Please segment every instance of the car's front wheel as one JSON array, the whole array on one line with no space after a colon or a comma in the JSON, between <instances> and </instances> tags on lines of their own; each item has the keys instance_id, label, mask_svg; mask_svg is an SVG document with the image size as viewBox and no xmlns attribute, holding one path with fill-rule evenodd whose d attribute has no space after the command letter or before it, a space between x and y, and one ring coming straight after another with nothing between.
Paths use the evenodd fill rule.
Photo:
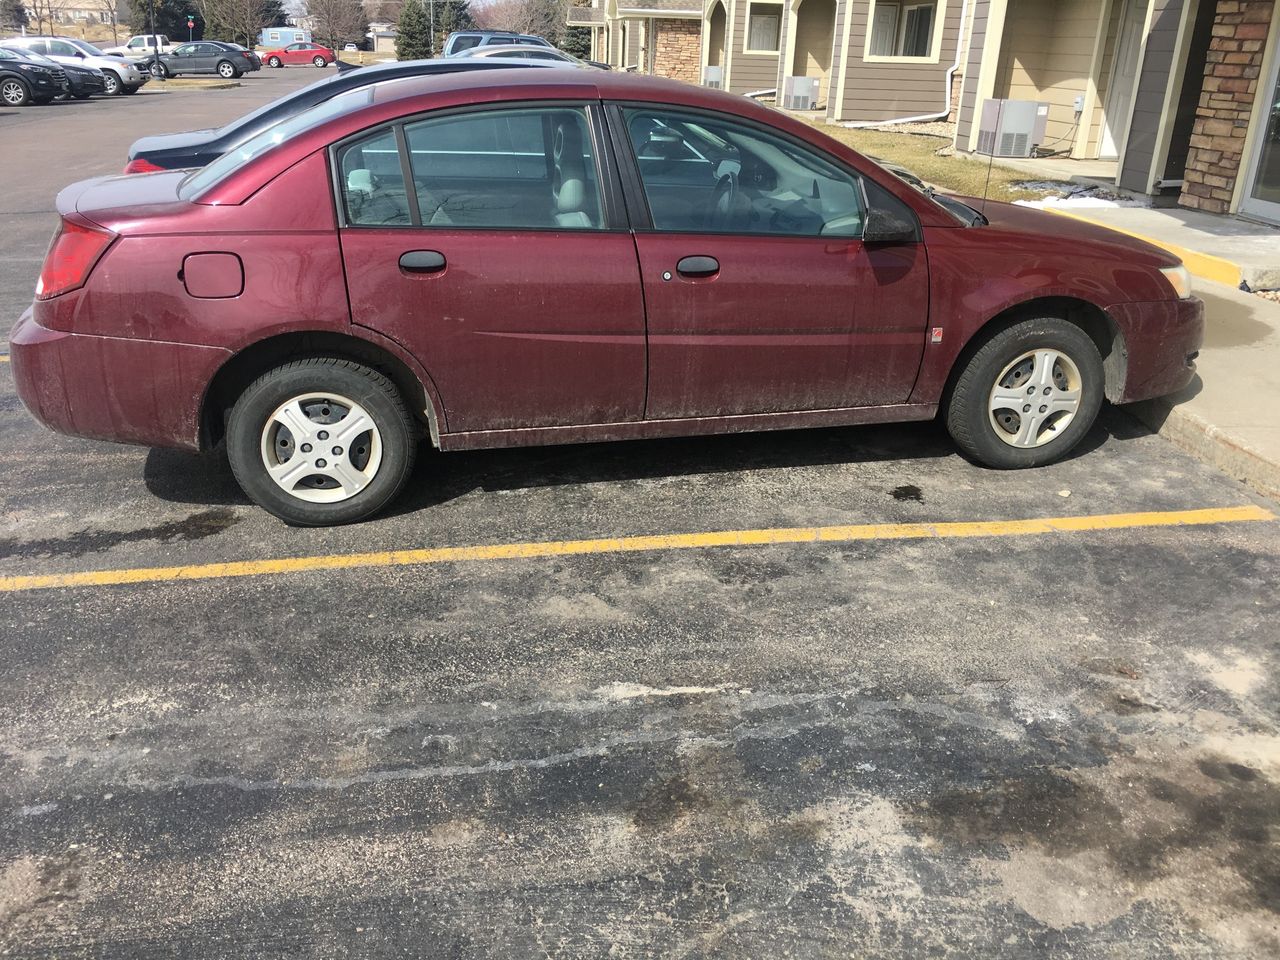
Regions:
<instances>
[{"instance_id":1,"label":"car's front wheel","mask_svg":"<svg viewBox=\"0 0 1280 960\"><path fill-rule=\"evenodd\" d=\"M318 55L313 58L313 65L318 68L322 68L326 66L327 62L323 56Z\"/></svg>"},{"instance_id":2,"label":"car's front wheel","mask_svg":"<svg viewBox=\"0 0 1280 960\"><path fill-rule=\"evenodd\" d=\"M103 70L104 88L104 95L111 96L120 95L123 90L123 83L119 75L110 70Z\"/></svg>"},{"instance_id":3,"label":"car's front wheel","mask_svg":"<svg viewBox=\"0 0 1280 960\"><path fill-rule=\"evenodd\" d=\"M263 374L244 390L232 409L227 428L227 450L232 470L245 493L260 506L288 523L303 526L321 526L353 522L371 516L395 498L408 480L416 454L414 424L395 385L380 373L355 362L334 357L316 357L291 362Z\"/></svg>"},{"instance_id":4,"label":"car's front wheel","mask_svg":"<svg viewBox=\"0 0 1280 960\"><path fill-rule=\"evenodd\" d=\"M217 72L223 79L231 79L238 74L234 65L228 61L220 61L217 66Z\"/></svg>"},{"instance_id":5,"label":"car's front wheel","mask_svg":"<svg viewBox=\"0 0 1280 960\"><path fill-rule=\"evenodd\" d=\"M151 64L150 68L150 72L153 77L160 80L165 79L168 75L169 72L163 63L157 61Z\"/></svg>"},{"instance_id":6,"label":"car's front wheel","mask_svg":"<svg viewBox=\"0 0 1280 960\"><path fill-rule=\"evenodd\" d=\"M271 56L267 61L268 66L275 68L279 68L283 66L281 59L275 56Z\"/></svg>"},{"instance_id":7,"label":"car's front wheel","mask_svg":"<svg viewBox=\"0 0 1280 960\"><path fill-rule=\"evenodd\" d=\"M0 101L9 107L26 106L31 102L31 96L28 88L22 81L16 78L4 78L0 83Z\"/></svg>"},{"instance_id":8,"label":"car's front wheel","mask_svg":"<svg viewBox=\"0 0 1280 960\"><path fill-rule=\"evenodd\" d=\"M1087 434L1098 414L1104 394L1104 374L1101 356L1093 340L1080 327L1057 317L1021 321L996 333L972 355L955 382L946 411L947 428L962 451L980 463L1005 470L1053 463L1070 452Z\"/></svg>"}]
</instances>

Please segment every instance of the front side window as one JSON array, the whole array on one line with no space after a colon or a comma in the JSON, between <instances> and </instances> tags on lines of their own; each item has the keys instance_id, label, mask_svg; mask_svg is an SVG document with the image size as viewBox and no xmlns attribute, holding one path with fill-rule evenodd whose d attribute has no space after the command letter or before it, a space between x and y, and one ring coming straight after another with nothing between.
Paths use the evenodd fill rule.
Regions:
<instances>
[{"instance_id":1,"label":"front side window","mask_svg":"<svg viewBox=\"0 0 1280 960\"><path fill-rule=\"evenodd\" d=\"M416 198L418 223L423 227L460 227L498 229L600 229L603 223L599 183L587 114L580 108L493 110L425 119L404 126L413 190L407 190L393 137L387 130L342 149L338 156L348 222L360 225L405 225L413 222L412 205Z\"/></svg>"},{"instance_id":2,"label":"front side window","mask_svg":"<svg viewBox=\"0 0 1280 960\"><path fill-rule=\"evenodd\" d=\"M660 231L844 237L862 237L865 204L859 179L808 149L760 129L718 117L636 107L625 112L628 133L638 162L643 187L655 229Z\"/></svg>"},{"instance_id":3,"label":"front side window","mask_svg":"<svg viewBox=\"0 0 1280 960\"><path fill-rule=\"evenodd\" d=\"M901 2L897 0L874 0L871 16L871 29L868 40L867 55L879 57L930 58L933 54L935 23L938 17L939 0L922 0L918 2Z\"/></svg>"},{"instance_id":4,"label":"front side window","mask_svg":"<svg viewBox=\"0 0 1280 960\"><path fill-rule=\"evenodd\" d=\"M780 32L783 6L776 3L750 3L749 8L746 43L744 52L766 53L777 54L780 48Z\"/></svg>"}]
</instances>

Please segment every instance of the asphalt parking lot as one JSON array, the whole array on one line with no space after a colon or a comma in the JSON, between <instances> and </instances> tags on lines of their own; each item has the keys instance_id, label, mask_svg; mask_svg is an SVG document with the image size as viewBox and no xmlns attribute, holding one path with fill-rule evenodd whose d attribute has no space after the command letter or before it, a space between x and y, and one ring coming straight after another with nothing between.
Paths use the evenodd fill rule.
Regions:
<instances>
[{"instance_id":1,"label":"asphalt parking lot","mask_svg":"<svg viewBox=\"0 0 1280 960\"><path fill-rule=\"evenodd\" d=\"M1111 409L1075 458L1042 470L1003 474L968 465L934 424L422 456L411 492L383 518L338 530L289 529L247 503L219 452L202 457L61 438L38 427L18 403L7 363L0 365L0 952L19 957L1272 957L1280 954L1280 529L1270 504ZM0 314L12 321L26 307L53 223L52 196L73 179L119 170L134 136L219 123L318 76L315 70L258 73L236 91L185 92L0 113Z\"/></svg>"}]
</instances>

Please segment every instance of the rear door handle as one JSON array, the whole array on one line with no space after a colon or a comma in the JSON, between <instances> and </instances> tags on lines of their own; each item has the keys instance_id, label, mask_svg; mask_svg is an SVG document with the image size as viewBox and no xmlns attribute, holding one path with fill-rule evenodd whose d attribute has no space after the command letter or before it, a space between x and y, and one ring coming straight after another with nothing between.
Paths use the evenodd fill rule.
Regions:
<instances>
[{"instance_id":1,"label":"rear door handle","mask_svg":"<svg viewBox=\"0 0 1280 960\"><path fill-rule=\"evenodd\" d=\"M413 273L433 273L442 270L446 265L446 258L441 252L430 250L416 250L403 253L399 259L399 266L403 271Z\"/></svg>"},{"instance_id":2,"label":"rear door handle","mask_svg":"<svg viewBox=\"0 0 1280 960\"><path fill-rule=\"evenodd\" d=\"M720 269L720 264L714 257L698 255L700 256L688 256L679 260L676 266L677 272L682 276L692 278L703 278L712 276L718 273Z\"/></svg>"}]
</instances>

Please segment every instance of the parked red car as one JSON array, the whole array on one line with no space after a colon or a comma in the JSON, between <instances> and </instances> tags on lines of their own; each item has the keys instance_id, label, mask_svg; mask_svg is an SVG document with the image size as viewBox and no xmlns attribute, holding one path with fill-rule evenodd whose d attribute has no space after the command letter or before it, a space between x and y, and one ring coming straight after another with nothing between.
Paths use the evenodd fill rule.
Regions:
<instances>
[{"instance_id":1,"label":"parked red car","mask_svg":"<svg viewBox=\"0 0 1280 960\"><path fill-rule=\"evenodd\" d=\"M261 55L262 61L270 67L277 68L289 65L313 65L317 67L324 67L336 61L336 53L330 48L310 42L296 42L283 48L267 51Z\"/></svg>"},{"instance_id":2,"label":"parked red car","mask_svg":"<svg viewBox=\"0 0 1280 960\"><path fill-rule=\"evenodd\" d=\"M289 523L351 522L383 507L406 483L422 434L444 450L929 419L940 413L967 456L1001 469L1045 464L1068 453L1088 431L1104 397L1120 403L1165 394L1188 384L1203 332L1203 304L1189 295L1187 271L1167 252L1084 223L993 201L984 215L951 199L944 206L812 127L742 97L636 75L522 70L407 78L349 91L270 128L203 169L100 178L67 187L56 200L63 222L40 275L35 302L11 334L12 367L23 403L50 428L87 437L199 450L224 440L233 471L249 497Z\"/></svg>"}]
</instances>

